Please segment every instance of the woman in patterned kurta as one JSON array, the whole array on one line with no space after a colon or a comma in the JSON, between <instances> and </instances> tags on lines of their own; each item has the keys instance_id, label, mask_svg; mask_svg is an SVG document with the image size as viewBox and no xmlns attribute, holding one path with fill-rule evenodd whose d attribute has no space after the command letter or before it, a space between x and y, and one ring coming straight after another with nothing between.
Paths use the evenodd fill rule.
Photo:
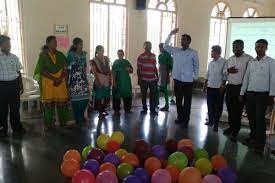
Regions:
<instances>
[{"instance_id":1,"label":"woman in patterned kurta","mask_svg":"<svg viewBox=\"0 0 275 183\"><path fill-rule=\"evenodd\" d=\"M88 104L90 94L89 89L87 77L86 73L87 69L87 54L83 49L83 40L79 38L75 38L73 41L73 44L67 55L67 61L69 77L69 83L68 81L71 101L75 119L78 124L82 123L86 123L88 119L85 119L84 114Z\"/></svg>"},{"instance_id":2,"label":"woman in patterned kurta","mask_svg":"<svg viewBox=\"0 0 275 183\"><path fill-rule=\"evenodd\" d=\"M111 83L111 79L110 62L108 58L109 57L104 56L104 47L100 45L96 47L95 57L91 60L92 72L94 75L93 95L95 96L95 108L98 110L100 119L103 119L107 113L105 113L105 111L110 101Z\"/></svg>"},{"instance_id":3,"label":"woman in patterned kurta","mask_svg":"<svg viewBox=\"0 0 275 183\"><path fill-rule=\"evenodd\" d=\"M42 48L42 52L40 53L38 61L35 70L34 75L34 79L38 81L40 86L41 97L41 101L43 104L43 113L46 129L46 130L54 126L53 119L55 112L55 108L57 109L58 117L61 125L65 125L68 120L68 102L67 81L66 62L66 58L62 52L56 50L57 46L56 36L49 36L46 41L46 45Z\"/></svg>"}]
</instances>

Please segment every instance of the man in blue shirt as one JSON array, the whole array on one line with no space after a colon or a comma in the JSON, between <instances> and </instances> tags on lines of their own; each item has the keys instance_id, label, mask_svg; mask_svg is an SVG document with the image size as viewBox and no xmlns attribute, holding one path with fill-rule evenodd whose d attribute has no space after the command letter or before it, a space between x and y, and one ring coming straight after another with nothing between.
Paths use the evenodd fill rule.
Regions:
<instances>
[{"instance_id":1,"label":"man in blue shirt","mask_svg":"<svg viewBox=\"0 0 275 183\"><path fill-rule=\"evenodd\" d=\"M266 137L266 128L265 115L267 107L268 101L269 96L274 98L275 94L275 60L272 58L267 56L266 53L268 46L268 42L263 39L259 39L255 44L255 48L257 55L257 57L248 63L247 69L244 78L240 94L240 100L243 101L244 94L246 97L246 103L247 111L251 133L250 131L250 138L247 144L257 151L262 152L264 148Z\"/></svg>"},{"instance_id":2,"label":"man in blue shirt","mask_svg":"<svg viewBox=\"0 0 275 183\"><path fill-rule=\"evenodd\" d=\"M199 69L199 60L197 51L193 49L189 48L191 41L191 36L186 34L182 35L181 42L181 48L177 47L173 47L169 45L172 35L175 35L180 30L177 28L172 30L164 44L164 49L172 55L174 60L172 74L174 81L174 93L175 91L177 110L178 118L175 122L179 124L182 124L184 128L187 128L189 123L190 117L191 108L192 94L193 81L198 79ZM184 105L182 103L184 97Z\"/></svg>"}]
</instances>

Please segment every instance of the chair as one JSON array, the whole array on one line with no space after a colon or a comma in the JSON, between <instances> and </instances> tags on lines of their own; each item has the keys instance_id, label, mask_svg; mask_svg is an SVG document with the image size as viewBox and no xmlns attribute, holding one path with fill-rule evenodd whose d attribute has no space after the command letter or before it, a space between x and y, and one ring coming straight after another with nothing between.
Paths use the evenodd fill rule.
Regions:
<instances>
[{"instance_id":1,"label":"chair","mask_svg":"<svg viewBox=\"0 0 275 183\"><path fill-rule=\"evenodd\" d=\"M265 148L265 155L269 156L271 151L274 151L275 149L275 132L274 134L275 126L275 108L273 108L273 109L270 116L270 125L269 129L267 133L267 138Z\"/></svg>"},{"instance_id":2,"label":"chair","mask_svg":"<svg viewBox=\"0 0 275 183\"><path fill-rule=\"evenodd\" d=\"M40 110L40 101L39 86L37 82L33 79L32 78L30 75L23 73L22 76L22 78L24 90L23 94L20 97L20 105L21 103L20 112L22 115L23 111L23 105L26 101L28 104L28 113L32 112L32 108L35 101L37 104L37 110Z\"/></svg>"}]
</instances>

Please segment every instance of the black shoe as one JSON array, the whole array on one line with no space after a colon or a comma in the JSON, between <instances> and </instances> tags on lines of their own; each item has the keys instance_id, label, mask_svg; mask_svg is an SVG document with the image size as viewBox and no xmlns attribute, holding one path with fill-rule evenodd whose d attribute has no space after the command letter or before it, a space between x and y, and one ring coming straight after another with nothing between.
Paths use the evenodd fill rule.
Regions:
<instances>
[{"instance_id":1,"label":"black shoe","mask_svg":"<svg viewBox=\"0 0 275 183\"><path fill-rule=\"evenodd\" d=\"M5 132L0 132L0 138L3 138L8 137L7 133Z\"/></svg>"},{"instance_id":2,"label":"black shoe","mask_svg":"<svg viewBox=\"0 0 275 183\"><path fill-rule=\"evenodd\" d=\"M159 110L161 111L168 111L169 110L169 106L164 106L164 107Z\"/></svg>"},{"instance_id":3,"label":"black shoe","mask_svg":"<svg viewBox=\"0 0 275 183\"><path fill-rule=\"evenodd\" d=\"M130 110L125 110L125 113L129 114L133 112Z\"/></svg>"},{"instance_id":4,"label":"black shoe","mask_svg":"<svg viewBox=\"0 0 275 183\"><path fill-rule=\"evenodd\" d=\"M272 153L270 154L273 154L275 157L275 150L270 152Z\"/></svg>"},{"instance_id":5,"label":"black shoe","mask_svg":"<svg viewBox=\"0 0 275 183\"><path fill-rule=\"evenodd\" d=\"M214 126L213 130L214 132L218 132L218 127L216 126Z\"/></svg>"},{"instance_id":6,"label":"black shoe","mask_svg":"<svg viewBox=\"0 0 275 183\"><path fill-rule=\"evenodd\" d=\"M142 109L140 113L142 114L146 114L147 113L147 109Z\"/></svg>"},{"instance_id":7,"label":"black shoe","mask_svg":"<svg viewBox=\"0 0 275 183\"><path fill-rule=\"evenodd\" d=\"M177 103L172 99L171 98L170 103L171 105L175 105Z\"/></svg>"},{"instance_id":8,"label":"black shoe","mask_svg":"<svg viewBox=\"0 0 275 183\"><path fill-rule=\"evenodd\" d=\"M119 116L120 114L120 112L118 111L114 111L114 115Z\"/></svg>"},{"instance_id":9,"label":"black shoe","mask_svg":"<svg viewBox=\"0 0 275 183\"><path fill-rule=\"evenodd\" d=\"M188 124L183 123L181 126L183 129L188 129Z\"/></svg>"},{"instance_id":10,"label":"black shoe","mask_svg":"<svg viewBox=\"0 0 275 183\"><path fill-rule=\"evenodd\" d=\"M213 123L210 122L206 122L205 125L208 126L213 126Z\"/></svg>"},{"instance_id":11,"label":"black shoe","mask_svg":"<svg viewBox=\"0 0 275 183\"><path fill-rule=\"evenodd\" d=\"M231 134L230 136L229 134L229 139L234 142L237 142L237 135L235 134Z\"/></svg>"},{"instance_id":12,"label":"black shoe","mask_svg":"<svg viewBox=\"0 0 275 183\"><path fill-rule=\"evenodd\" d=\"M158 112L154 110L153 110L149 112L151 113L149 114L154 115L158 115Z\"/></svg>"},{"instance_id":13,"label":"black shoe","mask_svg":"<svg viewBox=\"0 0 275 183\"><path fill-rule=\"evenodd\" d=\"M232 131L231 128L228 128L222 132L224 133L222 134L227 135L231 135Z\"/></svg>"},{"instance_id":14,"label":"black shoe","mask_svg":"<svg viewBox=\"0 0 275 183\"><path fill-rule=\"evenodd\" d=\"M24 135L26 132L26 131L23 127L22 129L17 131L13 131L12 135L15 137L19 137Z\"/></svg>"}]
</instances>

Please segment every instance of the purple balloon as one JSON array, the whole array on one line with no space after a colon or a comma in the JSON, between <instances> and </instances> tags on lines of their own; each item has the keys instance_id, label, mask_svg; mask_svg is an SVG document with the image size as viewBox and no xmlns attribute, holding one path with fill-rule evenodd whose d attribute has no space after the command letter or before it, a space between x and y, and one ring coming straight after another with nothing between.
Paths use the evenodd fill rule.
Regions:
<instances>
[{"instance_id":1,"label":"purple balloon","mask_svg":"<svg viewBox=\"0 0 275 183\"><path fill-rule=\"evenodd\" d=\"M142 182L143 183L150 183L150 175L149 174L145 169L141 168L136 168L138 169L135 169L134 175L140 178Z\"/></svg>"},{"instance_id":2,"label":"purple balloon","mask_svg":"<svg viewBox=\"0 0 275 183\"><path fill-rule=\"evenodd\" d=\"M102 164L103 162L104 157L104 153L101 149L95 148L94 148L90 150L87 157L88 157L89 160L92 159L96 160L99 164Z\"/></svg>"},{"instance_id":3,"label":"purple balloon","mask_svg":"<svg viewBox=\"0 0 275 183\"><path fill-rule=\"evenodd\" d=\"M165 160L167 157L167 152L164 146L158 145L156 145L152 147L152 154L157 157L157 158L161 160Z\"/></svg>"},{"instance_id":4,"label":"purple balloon","mask_svg":"<svg viewBox=\"0 0 275 183\"><path fill-rule=\"evenodd\" d=\"M129 175L131 176L128 176L123 179L123 183L143 183L139 177L133 175Z\"/></svg>"},{"instance_id":5,"label":"purple balloon","mask_svg":"<svg viewBox=\"0 0 275 183\"><path fill-rule=\"evenodd\" d=\"M97 175L99 172L100 167L99 163L95 160L89 160L85 162L83 166L83 169L89 170L91 172L95 175Z\"/></svg>"},{"instance_id":6,"label":"purple balloon","mask_svg":"<svg viewBox=\"0 0 275 183\"><path fill-rule=\"evenodd\" d=\"M104 163L108 163L107 162L111 163L117 167L120 163L120 160L118 156L113 153L109 153L111 154L106 155L104 159Z\"/></svg>"},{"instance_id":7,"label":"purple balloon","mask_svg":"<svg viewBox=\"0 0 275 183\"><path fill-rule=\"evenodd\" d=\"M222 169L221 168L218 172L218 175L222 181L224 183L236 183L237 181L237 175L235 171L236 170L231 169L233 168L227 167Z\"/></svg>"}]
</instances>

